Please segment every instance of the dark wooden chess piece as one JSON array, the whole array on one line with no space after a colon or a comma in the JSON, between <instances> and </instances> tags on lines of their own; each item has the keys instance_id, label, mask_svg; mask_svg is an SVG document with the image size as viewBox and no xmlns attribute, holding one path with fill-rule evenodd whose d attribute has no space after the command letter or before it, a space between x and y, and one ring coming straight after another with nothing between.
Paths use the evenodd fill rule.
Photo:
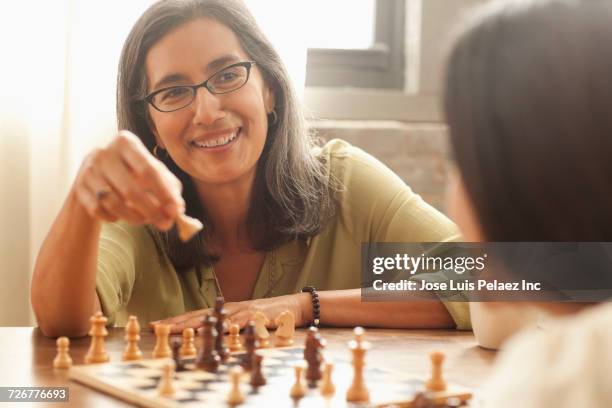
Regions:
<instances>
[{"instance_id":1,"label":"dark wooden chess piece","mask_svg":"<svg viewBox=\"0 0 612 408\"><path fill-rule=\"evenodd\" d=\"M253 366L251 371L250 384L255 391L261 386L266 385L267 381L263 374L262 370L262 366L263 356L259 354L255 354L253 358Z\"/></svg>"},{"instance_id":2,"label":"dark wooden chess piece","mask_svg":"<svg viewBox=\"0 0 612 408\"><path fill-rule=\"evenodd\" d=\"M253 365L253 361L258 344L255 333L255 323L251 321L247 325L245 329L244 336L244 346L246 351L244 355L243 353L241 364L242 368L246 371L251 371Z\"/></svg>"},{"instance_id":3,"label":"dark wooden chess piece","mask_svg":"<svg viewBox=\"0 0 612 408\"><path fill-rule=\"evenodd\" d=\"M175 372L180 372L185 371L185 368L180 356L181 341L177 339L174 339L171 344L172 352L173 359L175 364Z\"/></svg>"},{"instance_id":4,"label":"dark wooden chess piece","mask_svg":"<svg viewBox=\"0 0 612 408\"><path fill-rule=\"evenodd\" d=\"M316 387L316 383L322 378L322 372L321 367L323 360L321 351L325 346L325 342L321 337L316 327L311 327L308 331L306 340L305 342L304 357L308 365L305 377L310 388Z\"/></svg>"},{"instance_id":5,"label":"dark wooden chess piece","mask_svg":"<svg viewBox=\"0 0 612 408\"><path fill-rule=\"evenodd\" d=\"M220 359L215 348L215 340L217 333L215 328L216 322L216 317L208 315L204 318L202 335L203 345L198 356L196 363L197 367L209 372L216 372L220 363Z\"/></svg>"},{"instance_id":6,"label":"dark wooden chess piece","mask_svg":"<svg viewBox=\"0 0 612 408\"><path fill-rule=\"evenodd\" d=\"M214 317L217 319L216 326L217 335L215 343L215 348L221 360L226 362L230 355L229 350L225 345L224 342L225 324L227 313L224 309L224 297L217 297L216 300L214 312Z\"/></svg>"}]
</instances>

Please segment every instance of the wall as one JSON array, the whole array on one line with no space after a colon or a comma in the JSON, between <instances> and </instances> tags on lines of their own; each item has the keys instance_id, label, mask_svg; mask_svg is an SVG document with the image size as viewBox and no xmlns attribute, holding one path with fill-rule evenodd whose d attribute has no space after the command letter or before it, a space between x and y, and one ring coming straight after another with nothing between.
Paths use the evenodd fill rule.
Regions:
<instances>
[{"instance_id":1,"label":"wall","mask_svg":"<svg viewBox=\"0 0 612 408\"><path fill-rule=\"evenodd\" d=\"M30 243L29 198L29 167L30 169L27 131L6 117L0 120L0 162L2 166L0 173L0 313L0 326L23 326L29 324L29 260L28 256Z\"/></svg>"},{"instance_id":2,"label":"wall","mask_svg":"<svg viewBox=\"0 0 612 408\"><path fill-rule=\"evenodd\" d=\"M449 166L448 153L448 140L446 128L443 124L429 123L408 123L392 121L317 121L313 125L322 139L327 140L334 138L340 138L368 152L381 161L397 174L417 193L421 195L423 199L442 211L445 211L445 191L447 183Z\"/></svg>"}]
</instances>

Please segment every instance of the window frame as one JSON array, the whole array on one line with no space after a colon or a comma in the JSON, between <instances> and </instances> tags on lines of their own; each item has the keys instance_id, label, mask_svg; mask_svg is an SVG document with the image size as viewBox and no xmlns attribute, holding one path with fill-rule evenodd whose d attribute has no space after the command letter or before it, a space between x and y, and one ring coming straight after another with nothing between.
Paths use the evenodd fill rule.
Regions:
<instances>
[{"instance_id":1,"label":"window frame","mask_svg":"<svg viewBox=\"0 0 612 408\"><path fill-rule=\"evenodd\" d=\"M463 15L485 0L419 0L405 0L405 46L404 89L372 89L353 87L309 86L307 82L304 94L304 103L315 118L338 120L395 120L411 122L444 122L440 97L442 86L444 60L452 35Z\"/></svg>"},{"instance_id":2,"label":"window frame","mask_svg":"<svg viewBox=\"0 0 612 408\"><path fill-rule=\"evenodd\" d=\"M307 53L306 87L348 87L387 89L404 89L404 48L405 0L375 0L375 33L374 44L368 49L336 49L308 48Z\"/></svg>"}]
</instances>

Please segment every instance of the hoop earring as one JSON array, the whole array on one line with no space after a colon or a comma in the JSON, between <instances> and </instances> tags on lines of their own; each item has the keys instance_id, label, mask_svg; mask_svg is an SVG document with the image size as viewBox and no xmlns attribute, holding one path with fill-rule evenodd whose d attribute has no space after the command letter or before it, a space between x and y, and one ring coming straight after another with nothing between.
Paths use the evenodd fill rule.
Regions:
<instances>
[{"instance_id":1,"label":"hoop earring","mask_svg":"<svg viewBox=\"0 0 612 408\"><path fill-rule=\"evenodd\" d=\"M278 121L278 117L276 112L274 108L268 115L268 116L272 116L272 117L271 121L269 117L269 119L272 125L275 125Z\"/></svg>"},{"instance_id":2,"label":"hoop earring","mask_svg":"<svg viewBox=\"0 0 612 408\"><path fill-rule=\"evenodd\" d=\"M166 158L168 155L167 151L165 149L161 148L156 144L153 149L153 155L160 160L163 159L159 152L161 149L165 153Z\"/></svg>"}]
</instances>

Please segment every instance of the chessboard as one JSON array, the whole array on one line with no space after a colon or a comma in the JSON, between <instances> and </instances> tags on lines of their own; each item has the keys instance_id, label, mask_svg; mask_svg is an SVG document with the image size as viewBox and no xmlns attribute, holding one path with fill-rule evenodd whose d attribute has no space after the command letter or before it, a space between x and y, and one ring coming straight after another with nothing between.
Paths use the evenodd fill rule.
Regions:
<instances>
[{"instance_id":1,"label":"chessboard","mask_svg":"<svg viewBox=\"0 0 612 408\"><path fill-rule=\"evenodd\" d=\"M232 368L238 365L244 353L232 353L227 361L220 365L216 374L197 369L193 358L182 359L185 370L174 373L173 382L176 392L170 397L160 397L157 388L162 375L162 368L173 360L168 358L152 359L73 366L70 370L70 378L112 396L143 407L224 407L228 405L226 400L231 387L228 374ZM247 398L241 406L280 407L340 407L351 406L346 401L346 391L350 387L354 372L350 357L329 359L325 354L325 361L334 363L333 380L336 390L334 397L323 398L318 388L308 388L303 398L296 400L289 398L290 390L295 381L294 366L304 362L304 348L299 347L257 349L257 353L263 356L262 370L268 383L255 390L249 385L250 374L246 373L241 375L241 389ZM366 364L364 375L366 385L369 390L371 406L385 406L398 403L394 406L411 407L414 396L425 389L425 380L370 364ZM443 403L452 397L464 404L472 395L469 390L449 385L445 391L430 393L429 398L436 403Z\"/></svg>"}]
</instances>

